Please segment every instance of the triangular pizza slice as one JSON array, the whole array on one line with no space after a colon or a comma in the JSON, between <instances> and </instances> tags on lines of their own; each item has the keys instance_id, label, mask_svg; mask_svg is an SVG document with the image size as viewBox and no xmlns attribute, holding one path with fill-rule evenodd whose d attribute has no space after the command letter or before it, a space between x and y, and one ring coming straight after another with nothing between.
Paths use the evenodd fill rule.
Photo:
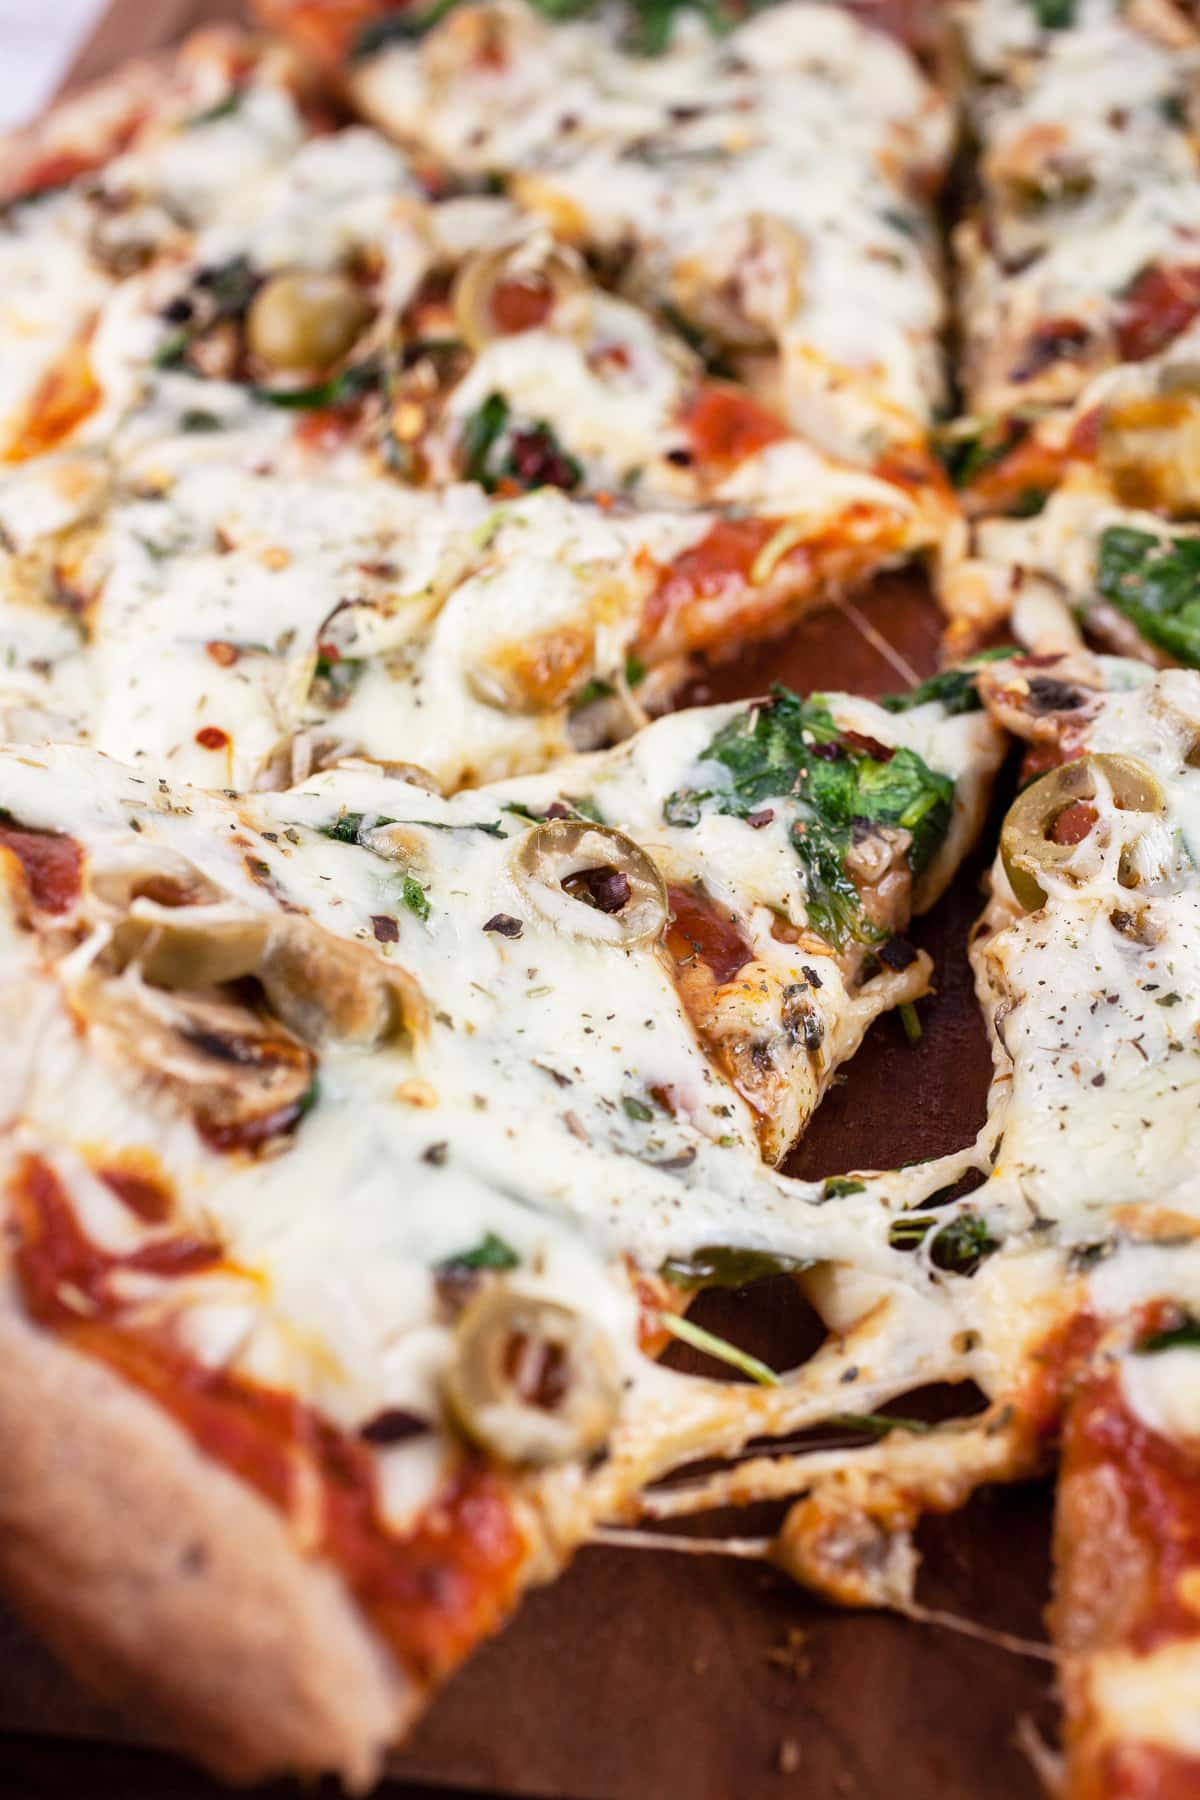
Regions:
<instances>
[{"instance_id":1,"label":"triangular pizza slice","mask_svg":"<svg viewBox=\"0 0 1200 1800\"><path fill-rule=\"evenodd\" d=\"M850 1184L780 1185L760 1157L780 1155L876 1012L924 990L929 964L900 935L911 906L938 891L978 822L1000 741L985 717L927 702L900 716L835 694L807 704L783 694L758 706L673 715L611 752L447 801L372 767L333 769L286 793L219 797L72 748L0 752L0 860L5 878L2 1184L6 1222L0 1394L10 1451L0 1481L0 1566L6 1588L79 1671L227 1774L332 1768L361 1783L460 1658L605 1518L628 1516L640 1488L681 1460L788 1427L797 1407L774 1373L681 1317L697 1284L683 1269L722 1244L757 1267L796 1268L845 1243L854 1224L828 1202ZM672 1373L652 1359L672 1335L685 1336L754 1376L751 1386Z\"/></svg>"}]
</instances>

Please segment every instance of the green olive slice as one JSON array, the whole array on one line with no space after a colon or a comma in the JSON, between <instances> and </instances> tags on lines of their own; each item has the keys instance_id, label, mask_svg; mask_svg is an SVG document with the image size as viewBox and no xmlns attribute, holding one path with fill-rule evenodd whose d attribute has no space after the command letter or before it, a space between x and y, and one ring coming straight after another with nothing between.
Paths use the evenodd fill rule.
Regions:
<instances>
[{"instance_id":1,"label":"green olive slice","mask_svg":"<svg viewBox=\"0 0 1200 1800\"><path fill-rule=\"evenodd\" d=\"M478 351L497 338L543 323L568 296L586 293L587 282L578 259L564 247L535 239L530 242L477 252L464 262L453 286L452 305L459 334L470 349Z\"/></svg>"},{"instance_id":2,"label":"green olive slice","mask_svg":"<svg viewBox=\"0 0 1200 1800\"><path fill-rule=\"evenodd\" d=\"M622 832L580 818L546 820L525 833L516 850L512 867L517 886L537 913L564 932L587 941L630 947L655 940L667 924L668 906L665 883L657 867L644 850Z\"/></svg>"},{"instance_id":3,"label":"green olive slice","mask_svg":"<svg viewBox=\"0 0 1200 1800\"><path fill-rule=\"evenodd\" d=\"M252 303L245 323L249 351L270 369L285 372L321 371L340 361L349 351L371 317L371 306L352 278L334 271L296 270L275 274L262 285Z\"/></svg>"},{"instance_id":4,"label":"green olive slice","mask_svg":"<svg viewBox=\"0 0 1200 1800\"><path fill-rule=\"evenodd\" d=\"M454 1356L445 1380L445 1398L462 1433L490 1453L508 1463L546 1465L595 1452L605 1443L617 1416L621 1386L611 1351L600 1331L568 1307L492 1283L465 1309L457 1326Z\"/></svg>"},{"instance_id":5,"label":"green olive slice","mask_svg":"<svg viewBox=\"0 0 1200 1800\"><path fill-rule=\"evenodd\" d=\"M1053 769L1025 789L1014 802L1005 819L1001 835L1001 859L1015 898L1030 912L1045 904L1047 895L1037 878L1038 873L1061 873L1075 854L1076 842L1056 842L1052 834L1060 818L1073 806L1094 800L1101 782L1108 785L1115 805L1121 810L1159 815L1165 808L1164 790L1151 769L1139 759L1128 755L1097 753Z\"/></svg>"}]
</instances>

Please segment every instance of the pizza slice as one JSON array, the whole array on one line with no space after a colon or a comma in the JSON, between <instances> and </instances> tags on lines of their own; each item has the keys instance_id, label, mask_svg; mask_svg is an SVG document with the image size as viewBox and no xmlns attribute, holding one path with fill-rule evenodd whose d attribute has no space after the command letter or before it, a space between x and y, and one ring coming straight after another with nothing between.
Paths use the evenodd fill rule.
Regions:
<instances>
[{"instance_id":1,"label":"pizza slice","mask_svg":"<svg viewBox=\"0 0 1200 1800\"><path fill-rule=\"evenodd\" d=\"M157 257L180 254L195 233L228 207L232 188L251 192L293 154L317 124L319 102L309 79L286 48L216 27L196 34L169 56L124 66L103 83L53 107L37 124L4 140L0 265L4 287L4 388L0 396L0 461L14 465L42 457L84 433L104 406L104 373L96 367L96 334L101 313L114 289Z\"/></svg>"},{"instance_id":2,"label":"pizza slice","mask_svg":"<svg viewBox=\"0 0 1200 1800\"><path fill-rule=\"evenodd\" d=\"M1174 525L1155 512L1125 507L1090 486L1070 484L1056 492L1040 514L1027 520L991 519L976 522L973 554L947 573L941 591L953 643L977 643L1007 619L1021 642L1034 649L1061 650L1087 641L1158 664L1200 665L1200 552L1194 525Z\"/></svg>"},{"instance_id":3,"label":"pizza slice","mask_svg":"<svg viewBox=\"0 0 1200 1800\"><path fill-rule=\"evenodd\" d=\"M929 966L896 935L913 901L936 892L978 820L1000 743L986 719L927 702L897 716L838 695L807 704L782 695L744 714L729 708L672 716L605 756L446 801L377 768L342 768L283 794L221 797L128 769L86 750L0 751L4 1071L0 1159L5 1219L0 1398L10 1450L0 1475L0 1569L6 1589L80 1673L223 1773L245 1779L287 1769L368 1781L431 1690L603 1519L629 1513L639 1489L682 1459L789 1426L799 1403L771 1371L681 1317L717 1243L760 1267L795 1268L853 1230L822 1186L780 1187L759 1159L782 1151L876 1011L923 990ZM755 1376L752 1386L670 1372L651 1358L674 1334Z\"/></svg>"},{"instance_id":4,"label":"pizza slice","mask_svg":"<svg viewBox=\"0 0 1200 1800\"><path fill-rule=\"evenodd\" d=\"M912 1532L922 1511L955 1508L981 1483L1026 1478L1061 1457L1053 1625L1065 1712L1064 1792L1074 1799L1191 1792L1200 1763L1195 1723L1196 1320L1200 1313L1196 1178L1188 1148L1199 1081L1195 829L1200 676L1076 654L997 659L951 675L1028 746L1027 780L1004 821L990 899L970 951L996 1062L987 1125L970 1150L888 1176L856 1174L828 1207L833 1234L845 1209L858 1235L798 1278L830 1330L822 1349L789 1379L796 1418L859 1429L860 1444L775 1449L643 1495L642 1515L661 1522L733 1503L801 1495L775 1538L737 1542L739 1555L758 1551L842 1605L891 1605L921 1620ZM931 1382L970 1380L983 1392L983 1408L935 1426L899 1408L902 1396ZM846 1380L868 1384L846 1416Z\"/></svg>"},{"instance_id":5,"label":"pizza slice","mask_svg":"<svg viewBox=\"0 0 1200 1800\"><path fill-rule=\"evenodd\" d=\"M1067 1410L1057 1500L1055 1634L1061 1653L1067 1763L1073 1795L1188 1795L1200 1781L1200 1746L1195 1703L1200 1657L1194 1599L1200 1555L1196 1501L1200 1488L1200 1421L1197 1417L1197 1326L1193 1315L1170 1305L1143 1319L1140 1339L1113 1349L1107 1362L1077 1381Z\"/></svg>"},{"instance_id":6,"label":"pizza slice","mask_svg":"<svg viewBox=\"0 0 1200 1800\"><path fill-rule=\"evenodd\" d=\"M83 741L125 759L142 758L198 785L282 786L345 754L420 765L437 785L449 788L545 765L555 757L623 735L670 700L702 654L717 655L776 630L864 577L881 553L880 522L850 502L806 496L804 515L730 518L717 508L631 510L595 506L550 487L506 500L474 483L431 493L364 476L360 481L248 475L235 463L211 462L207 448L162 491L111 506L103 518L33 539L0 556L0 691L9 739Z\"/></svg>"},{"instance_id":7,"label":"pizza slice","mask_svg":"<svg viewBox=\"0 0 1200 1800\"><path fill-rule=\"evenodd\" d=\"M513 199L545 218L561 241L584 246L636 297L660 309L714 364L736 372L793 425L834 453L873 464L883 448L915 455L944 392L939 339L943 301L930 203L948 161L953 133L952 110L909 52L872 23L917 22L919 10L786 4L748 21L716 14L706 23L683 7L637 7L608 16L585 4L565 9L513 3L423 8L265 0L259 14L344 74L350 96L368 119L465 181L500 175Z\"/></svg>"},{"instance_id":8,"label":"pizza slice","mask_svg":"<svg viewBox=\"0 0 1200 1800\"><path fill-rule=\"evenodd\" d=\"M1186 512L1191 477L1187 435L1200 289L1191 247L1200 221L1200 190L1193 147L1191 75L1200 47L1190 9L1166 0L1129 5L971 0L958 10L973 71L967 101L979 147L976 204L956 230L964 322L962 379L969 414L945 433L945 454L972 512L1028 515L1067 479L1098 483L1123 502Z\"/></svg>"},{"instance_id":9,"label":"pizza slice","mask_svg":"<svg viewBox=\"0 0 1200 1800\"><path fill-rule=\"evenodd\" d=\"M232 32L190 38L161 70L165 100L124 149L60 186L20 197L7 210L0 251L6 270L9 341L33 337L38 355L10 357L13 387L0 453L8 511L26 528L34 513L54 521L102 482L112 461L127 484L166 480L175 458L238 458L245 467L336 460L333 437L304 431L309 415L294 393L278 399L271 384L334 383L349 400L367 384L343 369L356 345L387 330L395 309L426 268L425 194L405 156L365 128L334 129L321 100L284 51ZM348 460L350 432L343 432L342 461Z\"/></svg>"}]
</instances>

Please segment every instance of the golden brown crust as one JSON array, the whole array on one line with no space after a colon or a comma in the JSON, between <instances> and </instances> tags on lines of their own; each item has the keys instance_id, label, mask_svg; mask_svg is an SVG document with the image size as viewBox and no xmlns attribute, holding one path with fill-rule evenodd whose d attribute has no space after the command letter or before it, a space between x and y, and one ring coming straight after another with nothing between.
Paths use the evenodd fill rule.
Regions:
<instances>
[{"instance_id":1,"label":"golden brown crust","mask_svg":"<svg viewBox=\"0 0 1200 1800\"><path fill-rule=\"evenodd\" d=\"M383 1755L410 1724L424 1697L374 1639L332 1570L302 1556L290 1541L286 1523L252 1492L199 1453L168 1418L103 1367L78 1355L28 1323L7 1280L0 1298L0 1582L23 1613L76 1674L108 1698L227 1778L252 1781L279 1773L337 1771L351 1786L364 1787L377 1775Z\"/></svg>"}]
</instances>

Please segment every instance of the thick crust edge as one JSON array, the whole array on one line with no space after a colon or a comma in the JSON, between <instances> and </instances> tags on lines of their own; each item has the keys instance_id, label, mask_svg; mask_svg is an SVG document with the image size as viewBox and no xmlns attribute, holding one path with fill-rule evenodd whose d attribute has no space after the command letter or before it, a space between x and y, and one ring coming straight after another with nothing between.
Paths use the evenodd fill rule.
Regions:
<instances>
[{"instance_id":1,"label":"thick crust edge","mask_svg":"<svg viewBox=\"0 0 1200 1800\"><path fill-rule=\"evenodd\" d=\"M0 1586L75 1674L128 1715L231 1780L252 1781L279 1774L337 1772L352 1787L363 1789L378 1775L385 1752L405 1732L425 1698L376 1641L333 1570L301 1555L284 1521L250 1490L201 1454L166 1415L104 1368L29 1324L7 1279L0 1298Z\"/></svg>"}]
</instances>

